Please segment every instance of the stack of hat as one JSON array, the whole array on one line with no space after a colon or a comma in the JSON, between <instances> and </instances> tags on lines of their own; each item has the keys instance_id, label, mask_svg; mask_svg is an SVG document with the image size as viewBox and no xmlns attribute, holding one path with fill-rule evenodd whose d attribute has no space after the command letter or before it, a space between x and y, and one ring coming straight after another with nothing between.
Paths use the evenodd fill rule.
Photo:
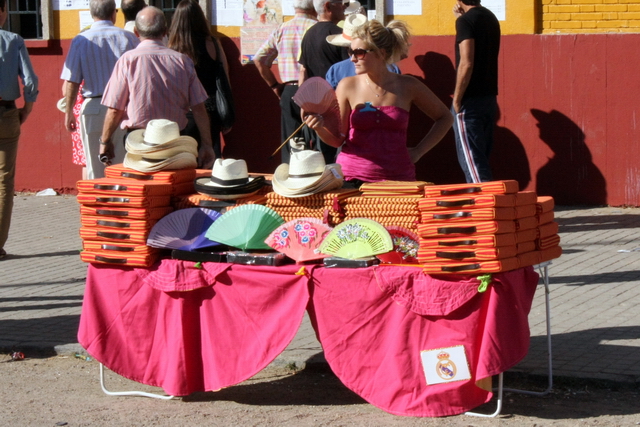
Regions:
<instances>
[{"instance_id":1,"label":"stack of hat","mask_svg":"<svg viewBox=\"0 0 640 427\"><path fill-rule=\"evenodd\" d=\"M196 178L194 185L197 192L204 195L220 200L237 200L249 197L257 193L265 184L265 180L264 176L249 176L247 165L244 160L227 158L228 159L216 159L210 177L204 177Z\"/></svg>"},{"instance_id":2,"label":"stack of hat","mask_svg":"<svg viewBox=\"0 0 640 427\"><path fill-rule=\"evenodd\" d=\"M77 185L79 193L77 199L81 206L81 223L80 234L83 240L83 250L80 258L86 262L145 267L152 265L160 255L160 250L148 247L146 243L149 232L155 223L174 209L170 205L172 187L170 183L149 182L126 179L105 178L79 181Z\"/></svg>"},{"instance_id":3,"label":"stack of hat","mask_svg":"<svg viewBox=\"0 0 640 427\"><path fill-rule=\"evenodd\" d=\"M284 163L277 167L274 173L272 180L273 191L282 196L290 198L297 198L330 191L341 188L343 183L343 175L339 164L332 164L326 165L322 153L310 150L304 150L291 153L290 164Z\"/></svg>"},{"instance_id":4,"label":"stack of hat","mask_svg":"<svg viewBox=\"0 0 640 427\"><path fill-rule=\"evenodd\" d=\"M198 153L197 142L194 138L180 135L180 131L177 123L166 119L149 120L146 129L133 130L127 137L125 146L127 151L123 165L127 168L142 172L156 172L166 170L188 169L197 167L197 157Z\"/></svg>"},{"instance_id":5,"label":"stack of hat","mask_svg":"<svg viewBox=\"0 0 640 427\"><path fill-rule=\"evenodd\" d=\"M299 218L308 217L320 219L327 224L334 226L340 223L344 220L344 211L343 209L344 201L353 196L359 194L358 189L338 189L333 191L301 197L292 198L283 196L274 192L267 193L267 197L266 206L274 210L287 222Z\"/></svg>"},{"instance_id":6,"label":"stack of hat","mask_svg":"<svg viewBox=\"0 0 640 427\"><path fill-rule=\"evenodd\" d=\"M486 273L511 270L539 262L540 257L530 254L536 251L536 240L538 233L538 221L536 203L537 197L534 191L518 191L517 181L495 181L482 183L435 186L425 187L425 198L418 203L421 214L421 224L417 226L420 237L420 246L418 258L426 273Z\"/></svg>"}]
</instances>

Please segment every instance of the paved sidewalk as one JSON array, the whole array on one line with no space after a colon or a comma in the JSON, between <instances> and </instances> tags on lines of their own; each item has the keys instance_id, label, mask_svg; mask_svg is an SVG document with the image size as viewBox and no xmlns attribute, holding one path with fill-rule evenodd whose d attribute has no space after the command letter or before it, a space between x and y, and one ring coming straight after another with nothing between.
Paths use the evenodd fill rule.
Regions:
<instances>
[{"instance_id":1,"label":"paved sidewalk","mask_svg":"<svg viewBox=\"0 0 640 427\"><path fill-rule=\"evenodd\" d=\"M635 383L640 384L640 240L640 208L568 208L558 207L555 212L560 229L564 254L549 266L554 375ZM76 335L81 308L86 266L79 258L81 243L78 233L79 221L79 208L74 196L43 196L21 195L16 197L11 234L6 249L9 254L6 260L0 261L0 352L23 351L25 356L83 352L77 342ZM529 354L514 370L546 376L547 368L544 287L539 285L530 316L532 339ZM305 319L295 339L274 363L283 364L295 363L300 367L313 363L323 363L321 348L307 319Z\"/></svg>"}]
</instances>

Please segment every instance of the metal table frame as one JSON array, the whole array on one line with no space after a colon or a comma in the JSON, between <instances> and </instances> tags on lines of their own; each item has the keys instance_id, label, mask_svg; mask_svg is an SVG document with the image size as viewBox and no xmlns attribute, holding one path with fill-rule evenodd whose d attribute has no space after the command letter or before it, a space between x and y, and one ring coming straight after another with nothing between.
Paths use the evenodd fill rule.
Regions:
<instances>
[{"instance_id":1,"label":"metal table frame","mask_svg":"<svg viewBox=\"0 0 640 427\"><path fill-rule=\"evenodd\" d=\"M546 324L547 340L548 366L548 387L543 391L539 392L527 390L508 388L503 388L503 372L498 375L498 387L493 390L497 392L496 411L490 414L485 414L473 412L466 412L465 414L471 416L491 418L498 416L501 413L503 400L503 392L506 391L523 394L541 397L546 395L552 390L553 384L552 357L552 344L551 333L550 310L550 296L548 268L552 261L547 261L533 267L538 269L543 280L545 296Z\"/></svg>"}]
</instances>

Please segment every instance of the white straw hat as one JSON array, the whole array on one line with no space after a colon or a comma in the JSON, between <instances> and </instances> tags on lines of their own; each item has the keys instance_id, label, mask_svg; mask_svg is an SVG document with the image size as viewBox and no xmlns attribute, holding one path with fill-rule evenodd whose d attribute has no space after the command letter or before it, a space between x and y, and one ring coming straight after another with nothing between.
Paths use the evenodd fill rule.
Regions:
<instances>
[{"instance_id":1,"label":"white straw hat","mask_svg":"<svg viewBox=\"0 0 640 427\"><path fill-rule=\"evenodd\" d=\"M343 28L343 32L339 34L330 35L326 37L326 41L331 44L342 47L349 47L355 32L367 22L367 17L362 14L355 13L346 17L344 23Z\"/></svg>"},{"instance_id":2,"label":"white straw hat","mask_svg":"<svg viewBox=\"0 0 640 427\"><path fill-rule=\"evenodd\" d=\"M197 168L197 157L191 153L181 152L166 158L158 159L150 158L139 155L128 153L125 156L123 164L124 167L136 170L140 172L156 172L164 170L193 169Z\"/></svg>"},{"instance_id":3,"label":"white straw hat","mask_svg":"<svg viewBox=\"0 0 640 427\"><path fill-rule=\"evenodd\" d=\"M126 143L126 149L128 153L144 156L149 159L165 159L182 152L190 153L197 157L197 141L192 137L180 135L180 130L177 123L166 119L156 119L149 121L145 129L134 130L127 136Z\"/></svg>"},{"instance_id":4,"label":"white straw hat","mask_svg":"<svg viewBox=\"0 0 640 427\"><path fill-rule=\"evenodd\" d=\"M276 193L286 197L301 197L341 187L343 183L343 178L341 167L337 164L325 165L324 158L321 152L310 150L303 150L305 151L291 152L290 164L282 163L276 170L273 176L272 181L273 188Z\"/></svg>"}]
</instances>

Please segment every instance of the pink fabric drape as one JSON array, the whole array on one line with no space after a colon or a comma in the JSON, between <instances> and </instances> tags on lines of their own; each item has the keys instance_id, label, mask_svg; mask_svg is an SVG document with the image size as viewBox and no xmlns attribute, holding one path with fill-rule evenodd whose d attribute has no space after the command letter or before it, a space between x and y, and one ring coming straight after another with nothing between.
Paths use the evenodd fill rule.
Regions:
<instances>
[{"instance_id":1,"label":"pink fabric drape","mask_svg":"<svg viewBox=\"0 0 640 427\"><path fill-rule=\"evenodd\" d=\"M294 274L300 267L290 266L278 268L205 263L203 270L193 269L193 263L163 259L155 274L162 276L162 271L175 271L177 267L190 271L192 283L201 284L209 280L209 286L196 288L186 292L162 291L144 283L154 273L145 269L120 268L98 265L89 265L78 338L80 343L93 357L118 374L141 383L162 387L169 394L180 396L194 392L216 390L237 384L251 377L264 368L280 354L292 340L300 326L309 297L306 276ZM192 287L185 283L176 283L176 288L182 289Z\"/></svg>"},{"instance_id":2,"label":"pink fabric drape","mask_svg":"<svg viewBox=\"0 0 640 427\"><path fill-rule=\"evenodd\" d=\"M483 294L478 292L479 280L468 276L427 276L419 268L386 266L362 269L306 268L306 274L296 275L301 266L267 267L204 263L200 270L191 262L164 260L149 270L90 264L78 336L80 344L94 357L116 373L142 383L161 387L171 395L187 395L194 392L215 390L240 383L263 369L281 353L292 340L301 323L305 308L309 310L312 322L331 368L345 385L374 405L392 414L415 416L444 416L465 412L489 400L491 393L476 386L475 381L503 372L518 363L527 353L529 344L528 315L538 279L531 267L493 275L493 282ZM420 351L451 347L464 345L472 380L427 385L420 358Z\"/></svg>"},{"instance_id":3,"label":"pink fabric drape","mask_svg":"<svg viewBox=\"0 0 640 427\"><path fill-rule=\"evenodd\" d=\"M424 275L420 268L400 267L375 267L346 273L337 269L318 269L314 271L311 307L311 318L330 367L345 385L372 404L392 414L412 416L444 416L462 413L488 401L492 394L476 386L474 381L506 371L527 354L529 343L528 315L539 276L530 268L493 275L493 282L485 293L478 293L479 280L466 276L450 276L432 277ZM427 385L420 358L420 351L464 345L473 380Z\"/></svg>"}]
</instances>

